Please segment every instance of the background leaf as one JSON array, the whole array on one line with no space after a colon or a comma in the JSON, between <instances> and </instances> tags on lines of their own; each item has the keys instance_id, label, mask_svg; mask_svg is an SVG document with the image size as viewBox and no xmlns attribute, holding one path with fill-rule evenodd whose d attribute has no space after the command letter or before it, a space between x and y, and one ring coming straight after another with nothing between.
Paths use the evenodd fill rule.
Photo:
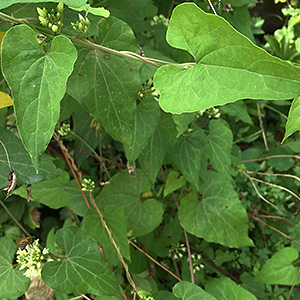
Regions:
<instances>
[{"instance_id":1,"label":"background leaf","mask_svg":"<svg viewBox=\"0 0 300 300\"><path fill-rule=\"evenodd\" d=\"M291 135L295 132L300 130L300 97L298 97L294 99L290 108L290 109L287 122L286 121L285 133L284 137L282 141L283 142Z\"/></svg>"},{"instance_id":2,"label":"background leaf","mask_svg":"<svg viewBox=\"0 0 300 300\"><path fill-rule=\"evenodd\" d=\"M296 267L292 264L298 257L298 252L296 249L289 247L285 247L274 254L265 264L261 270L255 278L255 280L261 282L269 284L296 285L300 283L300 268Z\"/></svg>"},{"instance_id":3,"label":"background leaf","mask_svg":"<svg viewBox=\"0 0 300 300\"><path fill-rule=\"evenodd\" d=\"M290 99L300 94L299 68L272 56L252 43L234 29L221 17L205 13L193 3L184 3L177 6L173 11L167 33L167 41L171 46L188 51L194 58L196 64L191 67L185 67L177 65L166 65L159 68L154 77L154 87L161 92L159 103L163 110L177 114L202 110L218 105L222 105L244 98L276 100Z\"/></svg>"},{"instance_id":4,"label":"background leaf","mask_svg":"<svg viewBox=\"0 0 300 300\"><path fill-rule=\"evenodd\" d=\"M74 227L66 227L58 230L56 234L56 243L65 253L66 258L59 261L53 261L45 263L42 269L42 278L46 285L58 291L66 293L91 293L97 295L121 295L120 289L112 271L111 271L101 253L100 249L95 241L94 241L85 233L81 229ZM68 276L68 274L72 274L72 276Z\"/></svg>"},{"instance_id":5,"label":"background leaf","mask_svg":"<svg viewBox=\"0 0 300 300\"><path fill-rule=\"evenodd\" d=\"M161 223L164 210L162 204L158 201L154 199L148 199L142 202L140 198L140 194L150 190L150 184L141 171L137 169L136 177L134 178L129 176L127 169L113 176L109 185L106 185L96 199L97 205L104 208L109 205L113 205L122 208L127 219L127 225L128 229L132 230L133 235L137 236L144 235L152 231Z\"/></svg>"},{"instance_id":6,"label":"background leaf","mask_svg":"<svg viewBox=\"0 0 300 300\"><path fill-rule=\"evenodd\" d=\"M63 2L67 5L75 7L79 7L84 5L86 2L86 0L62 0L64 1L56 0L43 0L43 2ZM42 1L40 0L5 0L5 2L0 3L0 9L6 8L7 7L13 4L18 3L38 3Z\"/></svg>"},{"instance_id":7,"label":"background leaf","mask_svg":"<svg viewBox=\"0 0 300 300\"><path fill-rule=\"evenodd\" d=\"M194 194L190 194L182 199L180 205L178 214L180 223L188 232L204 239L209 242L219 243L228 247L233 247L252 246L253 243L248 236L248 220L246 212L236 193L229 182L223 177L214 172L207 173L205 182L202 183L200 189L201 194L200 199Z\"/></svg>"},{"instance_id":8,"label":"background leaf","mask_svg":"<svg viewBox=\"0 0 300 300\"><path fill-rule=\"evenodd\" d=\"M67 78L71 73L77 57L77 53L75 48L68 38L61 36L57 36L53 39L50 52L46 54L39 45L35 31L26 25L20 25L10 29L6 34L3 40L1 51L2 71L12 91L15 114L17 120L17 124L21 139L26 149L30 154L34 167L38 169L40 157L45 150L51 138L54 131L54 127L59 118L60 102L65 93Z\"/></svg>"}]
</instances>

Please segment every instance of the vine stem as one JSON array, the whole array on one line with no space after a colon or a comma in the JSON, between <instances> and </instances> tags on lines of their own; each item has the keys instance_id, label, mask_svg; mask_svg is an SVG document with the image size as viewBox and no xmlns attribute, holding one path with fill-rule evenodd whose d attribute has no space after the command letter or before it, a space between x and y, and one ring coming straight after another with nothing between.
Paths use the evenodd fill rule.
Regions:
<instances>
[{"instance_id":1,"label":"vine stem","mask_svg":"<svg viewBox=\"0 0 300 300\"><path fill-rule=\"evenodd\" d=\"M208 2L214 14L217 15L216 11L211 1L212 0L208 0Z\"/></svg>"},{"instance_id":2,"label":"vine stem","mask_svg":"<svg viewBox=\"0 0 300 300\"><path fill-rule=\"evenodd\" d=\"M139 292L137 287L132 278L131 274L130 274L127 266L122 255L118 246L114 239L108 226L106 222L103 217L103 216L94 199L91 192L89 192L89 194L91 201L97 212L100 218L103 225L109 236L110 240L114 246L118 254L120 261L121 261L126 273L127 277L130 282L136 293L140 298L140 299L144 299L143 298Z\"/></svg>"},{"instance_id":3,"label":"vine stem","mask_svg":"<svg viewBox=\"0 0 300 300\"><path fill-rule=\"evenodd\" d=\"M292 158L300 160L300 156L296 155L270 155L272 156L262 157L263 158L250 159L241 161L241 163L251 162L258 161L266 160L274 158Z\"/></svg>"},{"instance_id":4,"label":"vine stem","mask_svg":"<svg viewBox=\"0 0 300 300\"><path fill-rule=\"evenodd\" d=\"M0 138L0 143L1 143L5 151L8 163L10 170L11 172L12 170L12 169L9 157L8 152L4 144Z\"/></svg>"},{"instance_id":5,"label":"vine stem","mask_svg":"<svg viewBox=\"0 0 300 300\"><path fill-rule=\"evenodd\" d=\"M263 139L265 146L266 150L269 151L269 149L266 137L264 128L261 114L260 105L258 100L256 100L257 105L257 109L258 115L260 126L262 133Z\"/></svg>"},{"instance_id":6,"label":"vine stem","mask_svg":"<svg viewBox=\"0 0 300 300\"><path fill-rule=\"evenodd\" d=\"M8 214L13 220L17 225L28 237L32 237L28 232L18 221L12 214L2 200L0 200L0 203L5 210Z\"/></svg>"}]
</instances>

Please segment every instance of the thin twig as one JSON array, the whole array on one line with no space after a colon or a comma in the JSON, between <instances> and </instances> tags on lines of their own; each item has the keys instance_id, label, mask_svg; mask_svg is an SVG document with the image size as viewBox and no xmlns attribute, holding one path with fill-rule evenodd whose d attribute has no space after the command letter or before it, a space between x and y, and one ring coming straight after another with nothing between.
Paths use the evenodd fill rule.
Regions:
<instances>
[{"instance_id":1,"label":"thin twig","mask_svg":"<svg viewBox=\"0 0 300 300\"><path fill-rule=\"evenodd\" d=\"M172 276L175 278L180 282L182 281L181 279L172 272L165 267L161 264L158 262L148 254L140 248L134 243L130 240L128 239L129 242L138 250L142 253L148 258L156 264L167 272Z\"/></svg>"},{"instance_id":2,"label":"thin twig","mask_svg":"<svg viewBox=\"0 0 300 300\"><path fill-rule=\"evenodd\" d=\"M259 102L260 101L256 100L257 106L258 116L260 124L260 126L262 133L263 138L266 150L269 151L269 149L266 137L264 128L262 119L260 107Z\"/></svg>"},{"instance_id":3,"label":"thin twig","mask_svg":"<svg viewBox=\"0 0 300 300\"><path fill-rule=\"evenodd\" d=\"M241 163L251 162L260 161L276 158L293 158L299 160L300 160L300 156L296 155L273 155L265 157L261 158L251 159L241 161Z\"/></svg>"},{"instance_id":4,"label":"thin twig","mask_svg":"<svg viewBox=\"0 0 300 300\"><path fill-rule=\"evenodd\" d=\"M237 169L238 171L243 173L250 181L254 188L258 196L264 201L268 204L275 208L277 210L279 210L276 206L261 195L258 190L254 182L253 183L253 178L248 175L245 171L238 169Z\"/></svg>"},{"instance_id":5,"label":"thin twig","mask_svg":"<svg viewBox=\"0 0 300 300\"><path fill-rule=\"evenodd\" d=\"M217 15L217 14L213 6L213 5L210 0L208 0L208 2L214 14Z\"/></svg>"},{"instance_id":6,"label":"thin twig","mask_svg":"<svg viewBox=\"0 0 300 300\"><path fill-rule=\"evenodd\" d=\"M191 255L191 252L189 243L187 233L185 229L183 229L186 242L186 244L188 255L189 264L191 277L191 281L194 285L195 282L193 266Z\"/></svg>"},{"instance_id":7,"label":"thin twig","mask_svg":"<svg viewBox=\"0 0 300 300\"><path fill-rule=\"evenodd\" d=\"M16 224L28 237L32 237L28 232L18 221L12 214L2 200L0 200L0 203L5 210L8 214L13 220Z\"/></svg>"},{"instance_id":8,"label":"thin twig","mask_svg":"<svg viewBox=\"0 0 300 300\"><path fill-rule=\"evenodd\" d=\"M103 217L103 216L92 195L90 191L89 193L90 199L98 214L104 227L108 234L111 242L114 246L117 252L119 258L124 268L128 279L134 290L141 299L143 299L143 298L140 293L139 294L138 288L134 282L122 255L118 246L114 239L108 226L106 222Z\"/></svg>"},{"instance_id":9,"label":"thin twig","mask_svg":"<svg viewBox=\"0 0 300 300\"><path fill-rule=\"evenodd\" d=\"M300 242L293 239L284 233L270 225L266 223L257 217L253 215L249 214L248 214L252 219L261 223L273 230L275 231L286 238L298 244L299 246L300 244Z\"/></svg>"},{"instance_id":10,"label":"thin twig","mask_svg":"<svg viewBox=\"0 0 300 300\"><path fill-rule=\"evenodd\" d=\"M245 171L250 174L254 174L266 176L281 177L287 177L295 179L299 181L300 183L300 178L294 175L288 174L273 174L261 172L251 171Z\"/></svg>"},{"instance_id":11,"label":"thin twig","mask_svg":"<svg viewBox=\"0 0 300 300\"><path fill-rule=\"evenodd\" d=\"M0 142L2 145L5 151L8 163L10 170L11 172L12 170L12 169L9 157L7 150L3 142L2 141L1 139Z\"/></svg>"}]
</instances>

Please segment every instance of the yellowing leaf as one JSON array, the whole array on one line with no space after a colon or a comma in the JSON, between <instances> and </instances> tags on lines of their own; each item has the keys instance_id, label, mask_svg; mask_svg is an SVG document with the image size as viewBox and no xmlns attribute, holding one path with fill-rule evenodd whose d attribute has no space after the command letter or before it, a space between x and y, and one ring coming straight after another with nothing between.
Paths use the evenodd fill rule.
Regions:
<instances>
[{"instance_id":1,"label":"yellowing leaf","mask_svg":"<svg viewBox=\"0 0 300 300\"><path fill-rule=\"evenodd\" d=\"M6 93L0 91L0 108L8 107L9 106L13 105L13 102L10 96Z\"/></svg>"},{"instance_id":2,"label":"yellowing leaf","mask_svg":"<svg viewBox=\"0 0 300 300\"><path fill-rule=\"evenodd\" d=\"M1 46L3 38L6 33L6 31L0 31L0 49L1 51Z\"/></svg>"}]
</instances>

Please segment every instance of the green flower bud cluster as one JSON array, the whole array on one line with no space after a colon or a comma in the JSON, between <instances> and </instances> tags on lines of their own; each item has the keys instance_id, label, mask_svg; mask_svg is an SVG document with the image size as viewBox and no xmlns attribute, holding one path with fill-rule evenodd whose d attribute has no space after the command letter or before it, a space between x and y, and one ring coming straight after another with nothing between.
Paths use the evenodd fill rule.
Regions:
<instances>
[{"instance_id":1,"label":"green flower bud cluster","mask_svg":"<svg viewBox=\"0 0 300 300\"><path fill-rule=\"evenodd\" d=\"M165 15L160 14L159 16L154 16L150 23L151 26L155 26L156 25L161 24L167 27L168 27L169 23L169 19L164 16Z\"/></svg>"},{"instance_id":2,"label":"green flower bud cluster","mask_svg":"<svg viewBox=\"0 0 300 300\"><path fill-rule=\"evenodd\" d=\"M209 117L207 118L219 118L221 116L221 112L220 112L219 108L212 107L206 110L200 111L199 114L201 116L205 114Z\"/></svg>"},{"instance_id":3,"label":"green flower bud cluster","mask_svg":"<svg viewBox=\"0 0 300 300\"><path fill-rule=\"evenodd\" d=\"M153 78L151 78L145 82L142 86L139 92L138 93L138 98L141 100L148 96L154 96L155 99L158 100L159 92L156 90L155 89L153 85Z\"/></svg>"},{"instance_id":4,"label":"green flower bud cluster","mask_svg":"<svg viewBox=\"0 0 300 300\"><path fill-rule=\"evenodd\" d=\"M49 261L48 254L49 252L47 248L44 248L42 251L39 246L39 240L37 239L31 244L26 245L26 246L23 250L19 249L16 254L17 254L17 262L20 266L20 270L27 268L28 268L24 274L24 276L31 278L31 277L40 276L41 274L41 270L42 266L45 261Z\"/></svg>"},{"instance_id":5,"label":"green flower bud cluster","mask_svg":"<svg viewBox=\"0 0 300 300\"><path fill-rule=\"evenodd\" d=\"M70 133L71 129L70 128L70 124L68 124L64 123L60 128L58 131L58 133L62 136L66 136Z\"/></svg>"},{"instance_id":6,"label":"green flower bud cluster","mask_svg":"<svg viewBox=\"0 0 300 300\"><path fill-rule=\"evenodd\" d=\"M90 22L88 18L86 17L84 18L80 13L78 14L79 20L74 23L75 22L71 22L71 24L74 30L78 32L78 33L82 33L86 37L88 33L88 28L90 24Z\"/></svg>"},{"instance_id":7,"label":"green flower bud cluster","mask_svg":"<svg viewBox=\"0 0 300 300\"><path fill-rule=\"evenodd\" d=\"M183 254L185 254L187 250L185 246L186 245L180 244L176 244L178 245L172 246L169 250L169 257L173 257L176 260L178 260L182 258L183 256Z\"/></svg>"},{"instance_id":8,"label":"green flower bud cluster","mask_svg":"<svg viewBox=\"0 0 300 300\"><path fill-rule=\"evenodd\" d=\"M192 254L191 257L192 258L193 272L195 273L200 270L205 268L205 265L201 263L202 256L199 254Z\"/></svg>"},{"instance_id":9,"label":"green flower bud cluster","mask_svg":"<svg viewBox=\"0 0 300 300\"><path fill-rule=\"evenodd\" d=\"M61 2L57 5L56 9L52 9L49 13L46 8L40 9L42 8L37 7L37 11L39 16L40 23L44 26L49 28L50 29L55 33L59 32L63 24L62 22L63 6L63 2Z\"/></svg>"},{"instance_id":10,"label":"green flower bud cluster","mask_svg":"<svg viewBox=\"0 0 300 300\"><path fill-rule=\"evenodd\" d=\"M91 192L95 189L95 182L93 180L84 178L84 183L82 184L83 188L82 186L82 191Z\"/></svg>"}]
</instances>

